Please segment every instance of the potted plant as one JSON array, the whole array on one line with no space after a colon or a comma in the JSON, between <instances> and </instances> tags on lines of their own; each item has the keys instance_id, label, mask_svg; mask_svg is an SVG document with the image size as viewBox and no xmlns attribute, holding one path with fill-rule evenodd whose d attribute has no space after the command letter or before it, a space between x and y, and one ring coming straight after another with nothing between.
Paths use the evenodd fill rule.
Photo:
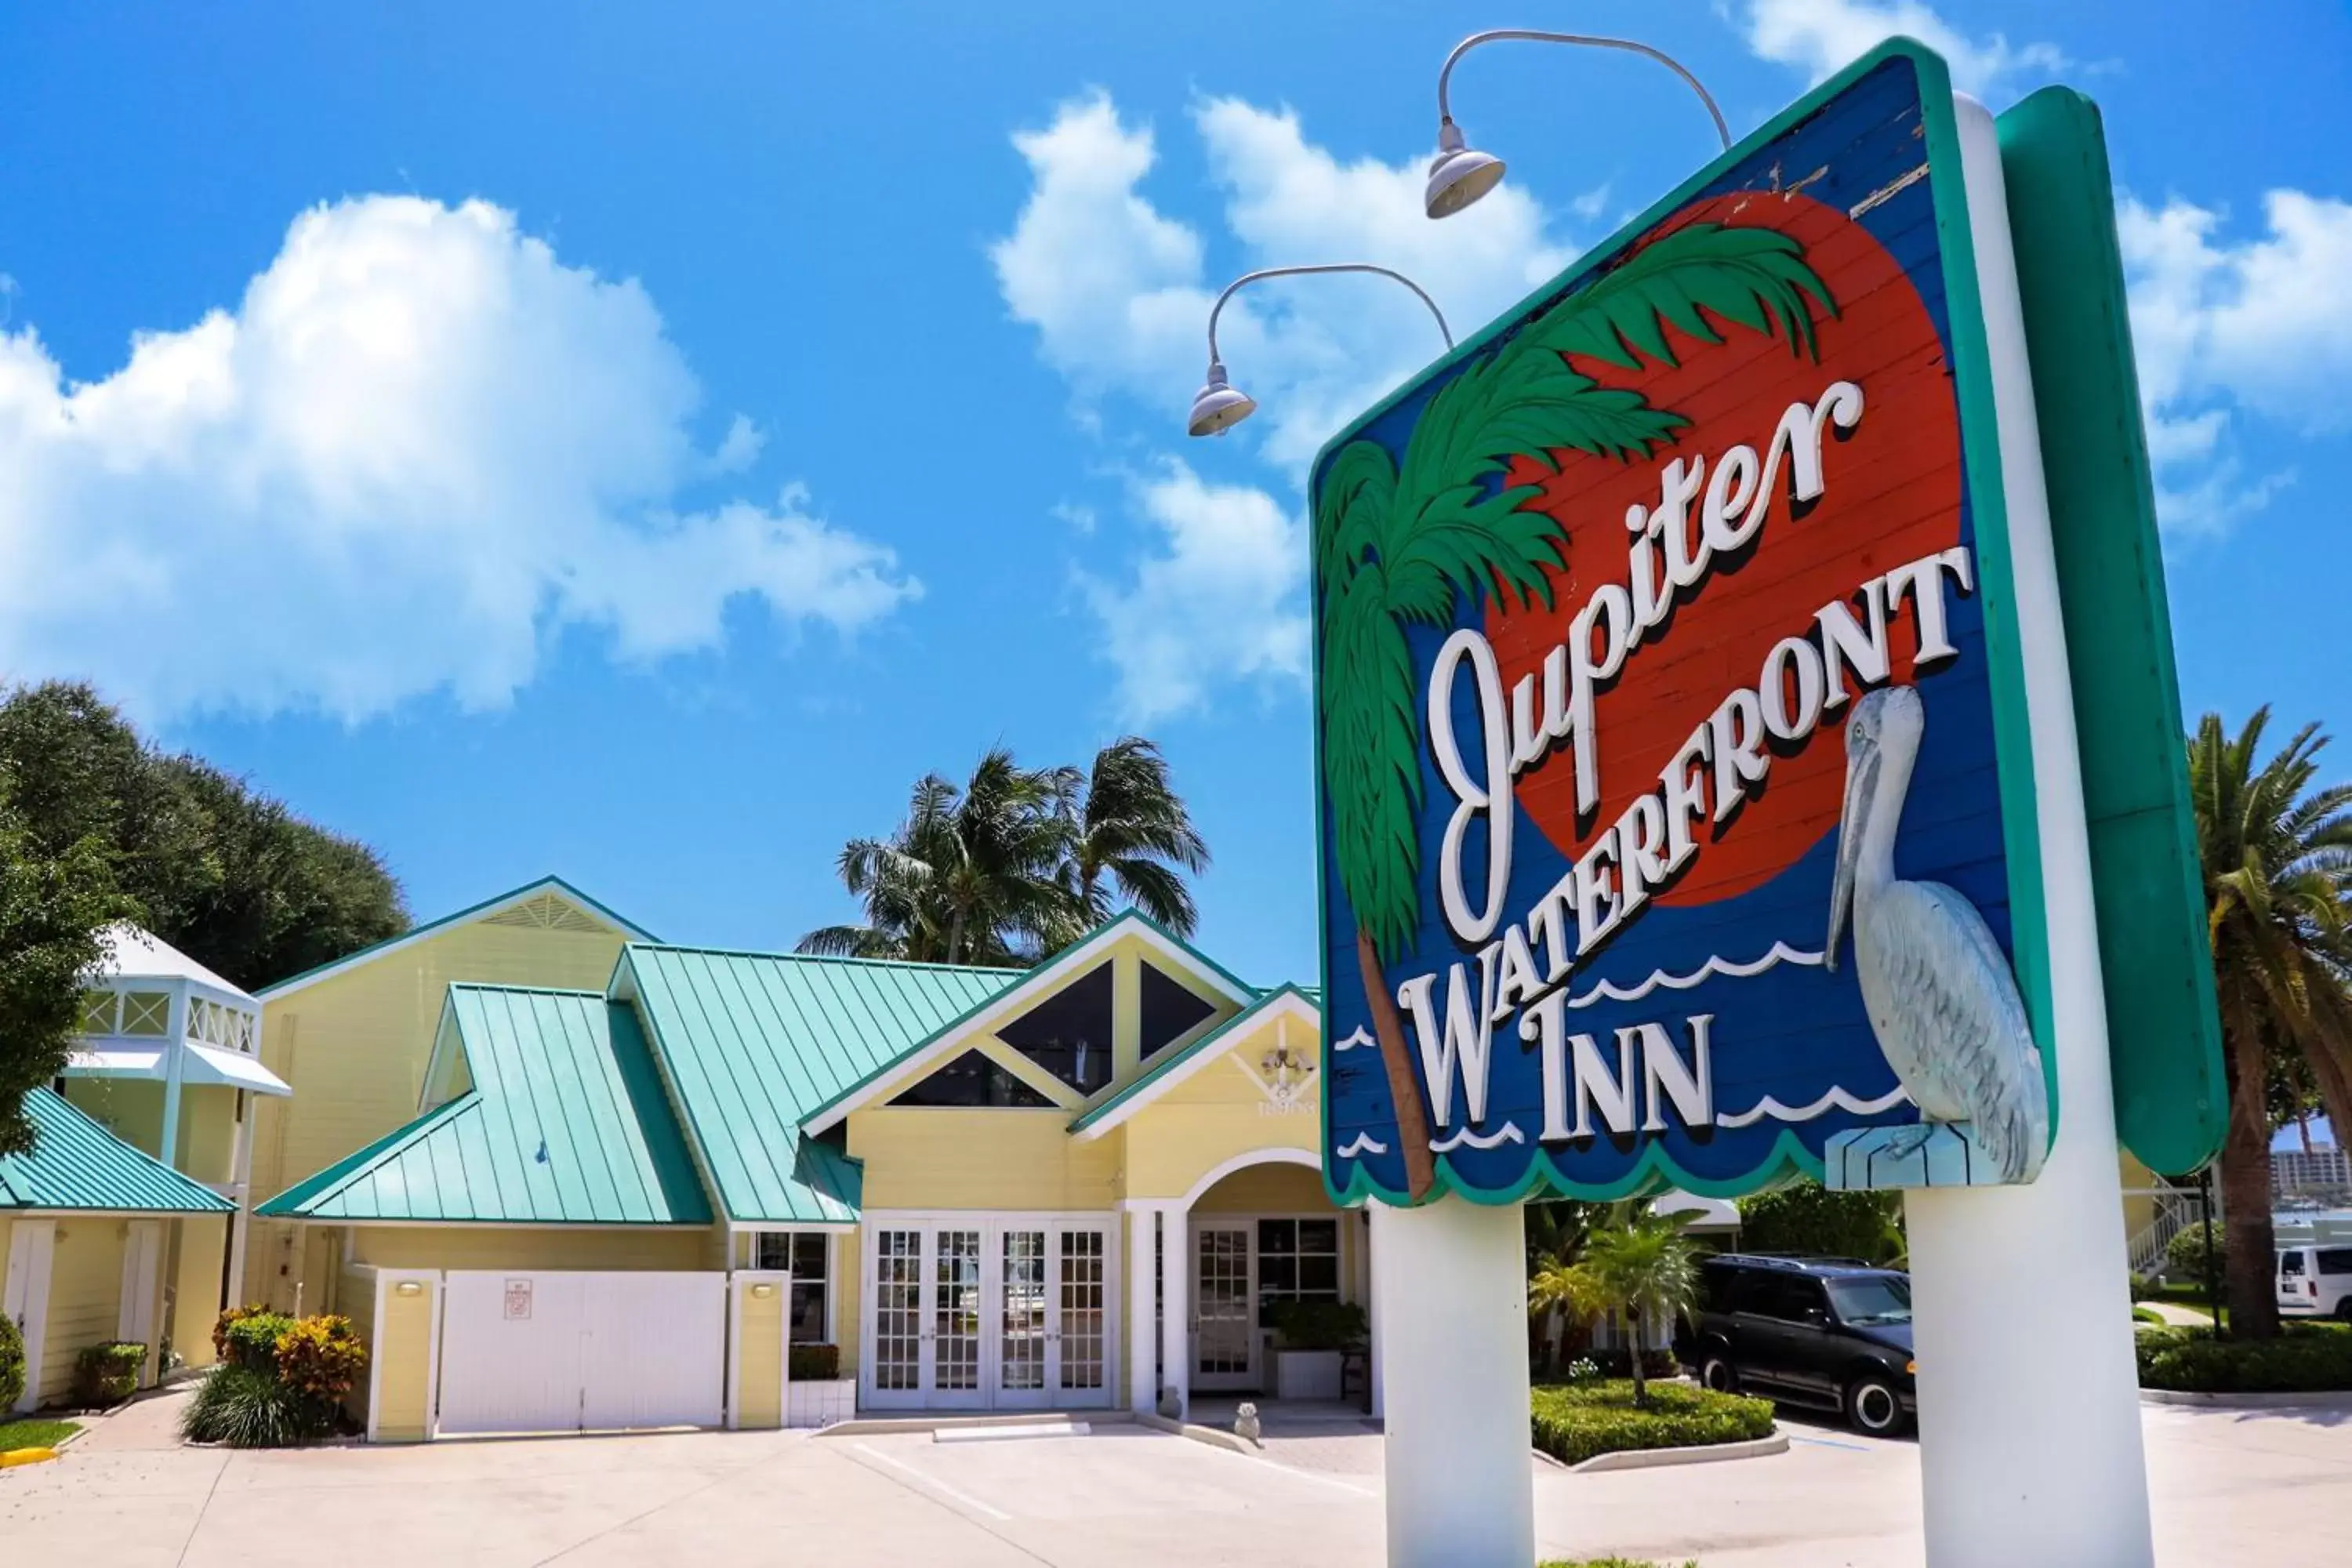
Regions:
<instances>
[{"instance_id":1,"label":"potted plant","mask_svg":"<svg viewBox=\"0 0 2352 1568\"><path fill-rule=\"evenodd\" d=\"M1365 1342L1369 1325L1362 1307L1334 1301L1293 1300L1270 1303L1265 1313L1268 1325L1276 1332L1275 1396L1287 1400L1335 1400L1342 1397L1342 1352Z\"/></svg>"},{"instance_id":2,"label":"potted plant","mask_svg":"<svg viewBox=\"0 0 2352 1568\"><path fill-rule=\"evenodd\" d=\"M856 1411L856 1378L840 1374L838 1346L829 1343L798 1343L789 1346L786 1426L792 1427L823 1427L854 1417Z\"/></svg>"}]
</instances>

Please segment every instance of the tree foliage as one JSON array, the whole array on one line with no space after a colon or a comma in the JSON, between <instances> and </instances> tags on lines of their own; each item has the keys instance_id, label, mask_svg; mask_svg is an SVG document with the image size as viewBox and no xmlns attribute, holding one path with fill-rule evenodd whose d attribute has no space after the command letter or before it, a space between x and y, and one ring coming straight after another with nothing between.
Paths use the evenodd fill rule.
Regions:
<instances>
[{"instance_id":1,"label":"tree foliage","mask_svg":"<svg viewBox=\"0 0 2352 1568\"><path fill-rule=\"evenodd\" d=\"M2227 1295L2233 1334L2267 1338L2280 1331L2275 1296L2270 1147L2278 1082L2306 1076L2338 1130L2352 1125L2352 784L2318 785L2318 757L2327 741L2308 724L2274 752L2263 754L2269 711L2265 707L2231 736L2216 713L2204 716L2188 744L2191 789L2231 1108L2221 1163L2226 1236ZM2275 1058L2297 1058L2292 1072L2279 1072Z\"/></svg>"},{"instance_id":2,"label":"tree foliage","mask_svg":"<svg viewBox=\"0 0 2352 1568\"><path fill-rule=\"evenodd\" d=\"M56 1078L63 1069L79 1025L81 979L102 960L101 927L123 914L125 904L114 891L106 857L96 838L77 838L56 853L46 852L27 828L15 801L13 773L0 766L0 1154L29 1149L34 1131L21 1107L26 1092Z\"/></svg>"},{"instance_id":3,"label":"tree foliage","mask_svg":"<svg viewBox=\"0 0 2352 1568\"><path fill-rule=\"evenodd\" d=\"M1100 749L1089 767L1024 768L1003 746L989 750L961 784L934 773L914 785L906 816L887 838L854 838L840 853L836 868L845 888L863 903L864 921L813 930L798 944L803 952L941 963L1027 966L1080 938L1112 914L1115 895L1180 935L1191 935L1198 917L1186 876L1206 868L1210 857L1155 743L1128 736Z\"/></svg>"},{"instance_id":4,"label":"tree foliage","mask_svg":"<svg viewBox=\"0 0 2352 1568\"><path fill-rule=\"evenodd\" d=\"M168 753L152 745L87 684L53 682L15 689L0 706L0 768L12 777L24 832L35 853L55 859L91 844L126 904L122 914L236 984L255 990L408 929L408 915L398 886L373 848L314 826L242 781L192 755Z\"/></svg>"},{"instance_id":5,"label":"tree foliage","mask_svg":"<svg viewBox=\"0 0 2352 1568\"><path fill-rule=\"evenodd\" d=\"M1738 1200L1741 1250L1759 1253L1846 1258L1878 1266L1899 1266L1908 1253L1901 1221L1901 1194L1889 1192L1831 1191L1813 1182L1801 1182Z\"/></svg>"},{"instance_id":6,"label":"tree foliage","mask_svg":"<svg viewBox=\"0 0 2352 1568\"><path fill-rule=\"evenodd\" d=\"M1685 1234L1681 1217L1653 1213L1645 1204L1620 1205L1608 1223L1595 1228L1585 1239L1582 1258L1576 1266L1586 1297L1611 1310L1623 1312L1630 1337L1631 1366L1636 1406L1646 1404L1647 1395L1643 1364L1645 1326L1653 1321L1669 1324L1696 1309L1699 1298L1701 1247Z\"/></svg>"}]
</instances>

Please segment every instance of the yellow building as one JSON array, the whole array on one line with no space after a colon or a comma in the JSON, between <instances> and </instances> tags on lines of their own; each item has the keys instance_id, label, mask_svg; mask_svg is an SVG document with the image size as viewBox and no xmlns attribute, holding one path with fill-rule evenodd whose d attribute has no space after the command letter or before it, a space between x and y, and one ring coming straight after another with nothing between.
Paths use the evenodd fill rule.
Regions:
<instances>
[{"instance_id":1,"label":"yellow building","mask_svg":"<svg viewBox=\"0 0 2352 1568\"><path fill-rule=\"evenodd\" d=\"M557 884L530 941L557 932L565 910L603 928L572 945L510 950L503 974L468 973L480 910L264 994L274 1051L281 1006L291 1012L289 1148L331 1094L345 1127L398 1121L384 1100L405 1085L404 1121L347 1145L262 1208L257 1261L364 1322L377 1349L368 1415L376 1436L672 1423L765 1425L872 1411L1184 1406L1194 1393L1275 1392L1374 1400L1364 1355L1284 1342L1272 1326L1280 1302L1370 1305L1367 1220L1332 1206L1318 1173L1319 1008L1297 987L1256 988L1133 913L1028 972L677 948L637 940L618 919ZM321 1005L328 984L405 1010L406 1032L363 1021L356 1002ZM604 943L604 973L583 984L590 938Z\"/></svg>"}]
</instances>

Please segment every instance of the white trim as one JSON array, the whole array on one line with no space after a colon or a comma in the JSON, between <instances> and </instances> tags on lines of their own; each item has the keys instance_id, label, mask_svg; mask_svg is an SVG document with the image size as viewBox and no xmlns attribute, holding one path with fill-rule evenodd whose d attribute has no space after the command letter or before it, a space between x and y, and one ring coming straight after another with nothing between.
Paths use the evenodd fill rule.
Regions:
<instances>
[{"instance_id":1,"label":"white trim","mask_svg":"<svg viewBox=\"0 0 2352 1568\"><path fill-rule=\"evenodd\" d=\"M151 1218L127 1221L118 1305L116 1342L145 1344L149 1353L142 1362L139 1380L142 1385L152 1381L155 1370L162 1285L163 1221Z\"/></svg>"},{"instance_id":2,"label":"white trim","mask_svg":"<svg viewBox=\"0 0 2352 1568\"><path fill-rule=\"evenodd\" d=\"M1226 1059L1232 1048L1256 1029L1230 1026L1253 1010L1247 1007L1226 1024L1226 1033L1213 1048L1200 1050L1173 1066L1109 1113L1073 1135L1079 1141L1091 1141L1118 1127L1168 1091L1215 1060ZM1287 1023L1294 1016L1320 1031L1320 1011L1295 991L1279 993L1257 1005L1264 1011L1257 1022Z\"/></svg>"},{"instance_id":3,"label":"white trim","mask_svg":"<svg viewBox=\"0 0 2352 1568\"><path fill-rule=\"evenodd\" d=\"M492 917L550 890L575 904L589 896L566 887L559 877L545 877L502 898L423 924L407 932L257 993L253 999L266 1005L353 968L458 927ZM658 939L606 908L584 905L582 911L615 927L625 942L634 942L659 945Z\"/></svg>"},{"instance_id":4,"label":"white trim","mask_svg":"<svg viewBox=\"0 0 2352 1568\"><path fill-rule=\"evenodd\" d=\"M1256 1164L1270 1163L1301 1165L1321 1171L1321 1160L1317 1152L1281 1145L1270 1145L1232 1156L1202 1176L1180 1202L1182 1210L1187 1213L1210 1188L1225 1176Z\"/></svg>"},{"instance_id":5,"label":"white trim","mask_svg":"<svg viewBox=\"0 0 2352 1568\"><path fill-rule=\"evenodd\" d=\"M13 1224L4 1285L0 1285L0 1310L5 1310L7 1299L13 1298L26 1359L26 1385L15 1411L30 1412L39 1404L41 1372L46 1346L57 1222L54 1218L17 1218Z\"/></svg>"},{"instance_id":6,"label":"white trim","mask_svg":"<svg viewBox=\"0 0 2352 1568\"><path fill-rule=\"evenodd\" d=\"M1203 978L1209 987L1243 1011L1260 998L1244 989L1236 989L1205 960L1170 939L1130 910L1113 920L1089 938L1045 963L876 1077L850 1096L800 1123L803 1134L818 1135L877 1099L902 1088L976 1032L993 1033L994 1026L1034 999L1037 993L1101 957L1120 939L1133 934L1168 961Z\"/></svg>"}]
</instances>

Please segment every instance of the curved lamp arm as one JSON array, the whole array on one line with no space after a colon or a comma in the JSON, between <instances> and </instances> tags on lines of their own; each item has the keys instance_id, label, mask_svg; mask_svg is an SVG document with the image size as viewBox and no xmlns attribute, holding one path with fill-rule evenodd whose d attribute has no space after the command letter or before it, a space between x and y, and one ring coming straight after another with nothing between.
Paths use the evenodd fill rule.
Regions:
<instances>
[{"instance_id":1,"label":"curved lamp arm","mask_svg":"<svg viewBox=\"0 0 2352 1568\"><path fill-rule=\"evenodd\" d=\"M1635 53L1656 61L1676 73L1698 96L1712 119L1726 151L1733 145L1727 121L1714 100L1691 71L1664 52L1637 41L1611 37L1525 29L1497 29L1475 34L1455 46L1444 62L1438 80L1438 101L1441 116L1441 129L1453 124L1448 100L1448 79L1454 66L1469 50L1482 44L1501 40L1537 41L1609 48Z\"/></svg>"},{"instance_id":2,"label":"curved lamp arm","mask_svg":"<svg viewBox=\"0 0 2352 1568\"><path fill-rule=\"evenodd\" d=\"M1449 351L1455 345L1448 325L1437 304L1420 286L1400 272L1375 264L1355 262L1286 266L1250 271L1233 280L1217 298L1208 320L1208 340L1212 366L1221 363L1216 339L1217 321L1225 303L1240 289L1254 282L1277 277L1337 273L1369 273L1386 277L1402 285L1422 300L1434 319Z\"/></svg>"}]
</instances>

